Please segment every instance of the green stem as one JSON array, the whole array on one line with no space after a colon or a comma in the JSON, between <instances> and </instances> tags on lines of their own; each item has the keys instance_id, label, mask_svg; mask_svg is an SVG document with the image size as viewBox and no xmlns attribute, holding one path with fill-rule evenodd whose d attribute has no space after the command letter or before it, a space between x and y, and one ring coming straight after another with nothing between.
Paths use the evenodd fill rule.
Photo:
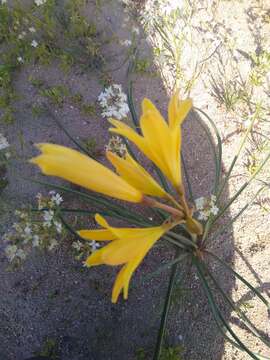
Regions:
<instances>
[{"instance_id":1,"label":"green stem","mask_svg":"<svg viewBox=\"0 0 270 360\"><path fill-rule=\"evenodd\" d=\"M266 340L260 335L259 331L256 327L248 318L242 310L236 306L229 296L227 295L211 272L206 264L202 263L203 268L212 280L217 289L219 290L225 300L229 305L233 311L235 311L237 315L241 318L242 321L251 333L258 338L266 345L270 348L270 342Z\"/></svg>"},{"instance_id":2,"label":"green stem","mask_svg":"<svg viewBox=\"0 0 270 360\"><path fill-rule=\"evenodd\" d=\"M178 263L177 263L172 266L172 268L169 283L163 310L161 320L160 326L157 339L153 360L159 360L161 354L164 337L168 316L169 311L171 303L171 299L176 279L177 269ZM175 258L178 258L180 253L180 252L179 248L176 252Z\"/></svg>"},{"instance_id":3,"label":"green stem","mask_svg":"<svg viewBox=\"0 0 270 360\"><path fill-rule=\"evenodd\" d=\"M196 259L194 257L193 262L197 268L197 272L208 300L211 309L216 321L218 322L220 321L237 343L240 347L242 351L244 351L250 355L250 357L256 360L260 360L253 352L248 349L231 328L228 324L226 320L224 318L216 304L211 290L206 280L202 270L200 262Z\"/></svg>"},{"instance_id":4,"label":"green stem","mask_svg":"<svg viewBox=\"0 0 270 360\"><path fill-rule=\"evenodd\" d=\"M196 244L191 240L185 237L180 234L175 233L172 231L168 231L167 234L168 234L179 241L183 243L183 244L188 246L192 246L192 247L197 249L198 248Z\"/></svg>"},{"instance_id":5,"label":"green stem","mask_svg":"<svg viewBox=\"0 0 270 360\"><path fill-rule=\"evenodd\" d=\"M260 292L255 288L246 280L230 266L228 264L213 253L211 251L205 250L205 252L214 258L223 265L226 269L232 273L252 291L266 306L269 310L270 308L270 304L266 298L260 294Z\"/></svg>"}]
</instances>

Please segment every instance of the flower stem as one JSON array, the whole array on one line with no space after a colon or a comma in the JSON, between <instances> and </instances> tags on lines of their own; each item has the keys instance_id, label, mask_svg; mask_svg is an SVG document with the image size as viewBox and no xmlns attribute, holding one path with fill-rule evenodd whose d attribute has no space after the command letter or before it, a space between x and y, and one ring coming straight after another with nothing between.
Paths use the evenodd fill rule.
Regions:
<instances>
[{"instance_id":1,"label":"flower stem","mask_svg":"<svg viewBox=\"0 0 270 360\"><path fill-rule=\"evenodd\" d=\"M143 199L143 203L148 206L153 207L159 208L164 210L176 217L179 218L184 218L184 213L180 209L176 209L168 205L161 203L158 201L157 200L146 197Z\"/></svg>"},{"instance_id":2,"label":"flower stem","mask_svg":"<svg viewBox=\"0 0 270 360\"><path fill-rule=\"evenodd\" d=\"M163 310L161 320L158 336L156 344L155 349L153 360L159 360L162 351L162 347L166 326L168 315L171 303L171 299L176 279L177 269L178 262L172 266L172 268L169 283ZM179 257L180 253L180 249L176 250L175 258Z\"/></svg>"}]
</instances>

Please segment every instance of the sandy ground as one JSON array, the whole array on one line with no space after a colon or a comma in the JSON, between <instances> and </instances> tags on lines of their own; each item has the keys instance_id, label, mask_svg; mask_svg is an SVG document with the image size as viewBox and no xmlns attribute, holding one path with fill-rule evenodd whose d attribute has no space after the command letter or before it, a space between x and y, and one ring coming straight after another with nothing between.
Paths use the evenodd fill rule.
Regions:
<instances>
[{"instance_id":1,"label":"sandy ground","mask_svg":"<svg viewBox=\"0 0 270 360\"><path fill-rule=\"evenodd\" d=\"M34 251L20 270L15 272L6 271L8 263L2 251L0 255L0 271L1 275L0 290L0 360L20 360L41 352L50 340L56 345L60 360L108 360L137 359L137 351L143 348L148 360L154 346L168 278L166 273L148 282L143 282L143 275L155 269L159 264L172 256L171 252L154 249L148 256L133 279L129 300L113 306L110 302L110 295L115 269L103 267L89 270L81 267L81 263L74 260L69 250L69 240L54 253L43 254ZM33 119L30 108L31 103L41 101L34 87L27 82L30 73L45 80L48 85L63 84L75 92L79 90L88 101L95 101L102 88L94 72L79 74L75 69L65 76L54 66L47 67L29 66L16 76L16 88L23 96L16 104L16 122L7 128L1 124L10 142L21 158L13 161L8 173L10 183L1 196L4 212L1 216L2 233L12 224L14 209L27 202L31 202L38 191L45 191L38 186L22 181L20 177L38 177L38 171L24 161L35 153L33 142L49 141L67 145L72 145L50 118L44 115ZM242 360L250 358L227 344L217 330L197 277L187 267L183 269L187 274L183 283L177 287L176 298L169 320L167 344L184 346L183 358L187 360ZM213 248L225 260L232 264L260 290L270 293L268 236L268 226L270 218L269 213L263 213L259 207L251 207L244 217L214 242ZM208 143L192 113L185 122L183 134L183 150L189 172L192 176L192 186L196 197L209 195L209 185L213 180L213 164ZM100 117L85 117L71 104L65 103L63 108L55 110L55 114L70 131L79 138L94 136L102 150L109 138L107 122ZM239 302L244 302L253 306L249 311L265 333L270 335L269 318L250 293L215 264L210 265L226 289ZM141 101L145 96L154 101L165 114L169 96L159 76L136 75L134 79L134 101L138 109ZM124 41L129 35L126 27L122 27L126 17L123 7L115 2L110 2L96 20L100 27L114 33ZM224 137L235 129L230 117L216 105L199 83L193 94L194 102L212 114ZM119 64L123 48L114 44L104 48L104 55L112 68ZM239 136L235 135L225 145L224 168L228 167L232 152L239 142ZM111 74L115 83L127 84L126 65ZM151 43L147 41L141 33L140 52L152 59ZM239 186L239 177L235 177L225 191L224 202ZM227 219L239 210L247 197L252 195L255 188L251 188L243 198L227 215ZM228 309L224 308L225 317L231 320L237 330L242 331ZM252 339L245 337L249 344L258 351L263 350ZM93 12L90 4L85 7L85 14L91 19ZM241 162L235 173L242 174ZM119 54L112 62L110 54ZM24 141L23 148L19 140L22 134ZM104 157L100 155L99 160L104 162Z\"/></svg>"}]
</instances>

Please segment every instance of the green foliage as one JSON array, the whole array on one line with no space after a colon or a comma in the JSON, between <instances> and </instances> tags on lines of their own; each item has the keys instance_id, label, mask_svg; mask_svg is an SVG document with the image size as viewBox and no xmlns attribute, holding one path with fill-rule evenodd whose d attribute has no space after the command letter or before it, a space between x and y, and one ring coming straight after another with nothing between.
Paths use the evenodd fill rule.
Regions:
<instances>
[{"instance_id":1,"label":"green foliage","mask_svg":"<svg viewBox=\"0 0 270 360\"><path fill-rule=\"evenodd\" d=\"M253 65L253 67L250 74L250 82L255 86L259 86L263 85L266 76L270 69L270 52L264 50L259 54L251 54L251 58Z\"/></svg>"},{"instance_id":2,"label":"green foliage","mask_svg":"<svg viewBox=\"0 0 270 360\"><path fill-rule=\"evenodd\" d=\"M0 121L1 121L6 124L12 124L15 120L13 109L11 107L7 107L9 108L6 108L2 116L1 115Z\"/></svg>"},{"instance_id":3,"label":"green foliage","mask_svg":"<svg viewBox=\"0 0 270 360\"><path fill-rule=\"evenodd\" d=\"M33 103L31 110L34 117L38 117L44 113L45 113L46 110L45 109L42 105L34 104Z\"/></svg>"},{"instance_id":4,"label":"green foliage","mask_svg":"<svg viewBox=\"0 0 270 360\"><path fill-rule=\"evenodd\" d=\"M42 79L36 78L31 75L30 75L28 79L28 80L31 84L33 86L39 89L43 87L44 85L44 81Z\"/></svg>"},{"instance_id":5,"label":"green foliage","mask_svg":"<svg viewBox=\"0 0 270 360\"><path fill-rule=\"evenodd\" d=\"M147 360L147 353L145 349L143 348L139 348L136 352L136 360Z\"/></svg>"},{"instance_id":6,"label":"green foliage","mask_svg":"<svg viewBox=\"0 0 270 360\"><path fill-rule=\"evenodd\" d=\"M18 1L9 6L5 4L0 6L0 45L4 46L5 51L0 52L0 107L8 108L4 117L4 121L9 122L13 119L12 108L12 104L15 98L9 95L15 93L13 81L16 70L20 70L22 67L31 63L38 63L42 65L49 65L53 59L57 61L61 70L66 73L70 71L71 67L75 64L83 69L83 71L91 69L99 69L104 65L105 60L101 53L101 42L94 22L89 22L81 13L81 8L85 5L85 1L77 0L69 0L64 4L58 2L54 0L47 0L46 3L39 7L35 6L22 6ZM47 97L55 104L60 106L63 104L65 93L62 88L56 87L53 89L47 89L42 92L42 95ZM38 88L43 88L43 82L30 76L29 80L32 85ZM90 107L85 106L84 111L90 113Z\"/></svg>"},{"instance_id":7,"label":"green foliage","mask_svg":"<svg viewBox=\"0 0 270 360\"><path fill-rule=\"evenodd\" d=\"M38 356L41 356L48 357L53 360L61 359L60 358L59 353L58 344L57 340L53 338L47 338L44 343L41 351L35 354Z\"/></svg>"},{"instance_id":8,"label":"green foliage","mask_svg":"<svg viewBox=\"0 0 270 360\"><path fill-rule=\"evenodd\" d=\"M219 104L225 106L226 110L230 111L235 109L237 103L242 99L243 95L242 89L237 80L227 80L224 76L220 76L216 78L215 79L212 75L211 78L211 82L210 80L211 88L211 94L216 100Z\"/></svg>"},{"instance_id":9,"label":"green foliage","mask_svg":"<svg viewBox=\"0 0 270 360\"><path fill-rule=\"evenodd\" d=\"M96 114L96 108L95 104L91 104L91 103L89 104L85 103L81 105L81 109L84 114L90 116L92 116Z\"/></svg>"},{"instance_id":10,"label":"green foliage","mask_svg":"<svg viewBox=\"0 0 270 360\"><path fill-rule=\"evenodd\" d=\"M134 71L137 73L143 74L144 73L148 73L151 66L151 65L150 61L146 58L136 58L134 65Z\"/></svg>"},{"instance_id":11,"label":"green foliage","mask_svg":"<svg viewBox=\"0 0 270 360\"><path fill-rule=\"evenodd\" d=\"M87 150L91 157L96 158L98 154L97 143L95 138L91 137L90 137L87 139L83 140L83 144L84 146Z\"/></svg>"},{"instance_id":12,"label":"green foliage","mask_svg":"<svg viewBox=\"0 0 270 360\"><path fill-rule=\"evenodd\" d=\"M70 95L69 94L69 90L64 86L62 85L58 85L53 87L45 89L44 89L40 91L40 95L41 95L47 98L54 104L59 106L63 106L64 101L66 96Z\"/></svg>"},{"instance_id":13,"label":"green foliage","mask_svg":"<svg viewBox=\"0 0 270 360\"><path fill-rule=\"evenodd\" d=\"M173 347L163 348L161 353L160 360L179 360L183 359L182 356L183 352L183 348L180 346L175 346L177 347Z\"/></svg>"},{"instance_id":14,"label":"green foliage","mask_svg":"<svg viewBox=\"0 0 270 360\"><path fill-rule=\"evenodd\" d=\"M6 175L7 170L5 164L1 164L1 157L0 160L0 195L1 193L8 184L8 181Z\"/></svg>"}]
</instances>

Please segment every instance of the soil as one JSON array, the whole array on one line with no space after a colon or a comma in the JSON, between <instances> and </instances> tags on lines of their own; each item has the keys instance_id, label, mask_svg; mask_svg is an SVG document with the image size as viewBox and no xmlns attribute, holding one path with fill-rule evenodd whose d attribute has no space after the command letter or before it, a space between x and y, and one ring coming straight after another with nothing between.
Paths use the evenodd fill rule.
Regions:
<instances>
[{"instance_id":1,"label":"soil","mask_svg":"<svg viewBox=\"0 0 270 360\"><path fill-rule=\"evenodd\" d=\"M171 251L158 248L153 249L133 277L128 301L121 301L113 306L110 301L110 293L117 269L106 267L84 269L80 261L76 261L70 251L70 239L54 252L45 254L34 250L18 271L8 271L8 262L3 251L0 252L0 360L20 360L42 353L49 347L55 351L55 359L68 360L106 360L139 359L139 352L143 353L146 359L150 359L155 344L164 298L168 284L169 272L164 272L151 280L143 281L145 275L154 270L173 256ZM8 185L1 194L1 233L7 232L14 220L14 210L27 203L33 202L38 191L46 193L46 189L21 178L40 178L39 171L26 161L36 153L33 143L48 141L74 147L71 142L47 113L33 118L30 105L44 101L27 79L32 75L45 81L48 86L65 85L75 93L80 92L89 103L95 101L103 88L95 72L80 72L74 68L66 76L54 64L47 67L35 65L25 67L16 77L16 91L23 95L16 103L16 121L11 125L0 124L1 130L7 137L17 155L8 168ZM166 345L183 347L183 360L248 360L249 356L232 347L219 333L198 278L192 269L187 264L179 269L179 280L169 318ZM269 230L270 212L263 211L258 205L254 205L223 234L213 241L212 250L236 269L260 291L269 297L270 291L269 264ZM211 150L207 138L192 112L185 121L183 129L183 151L195 198L209 195L211 191L208 185L213 183L214 167ZM109 139L108 122L100 116L85 116L72 104L65 102L62 108L52 108L53 113L69 131L79 139L94 137L100 150L98 160L104 162L103 150ZM228 142L224 140L223 174L228 167L242 134L235 131L237 127L233 115L224 111L206 91L204 82L199 82L191 94L195 103L213 117L224 139L233 133ZM226 290L238 304L248 308L248 313L266 336L270 336L269 315L248 289L244 287L217 264L209 262L210 267ZM137 74L133 77L134 85L134 102L139 113L142 98L149 97L166 116L169 94L155 67L152 68L155 75ZM110 1L102 6L102 11L94 16L99 28L124 40L131 37L132 19L127 19L127 13L120 2ZM245 32L245 37L254 41L247 27L246 10L249 2L221 1L218 15L235 25L234 33ZM270 357L270 352L245 333L234 314L220 303L225 317L253 349ZM115 69L125 59L126 51L119 43L105 45L104 55L111 69ZM224 192L223 201L229 200L247 176L240 158L233 178ZM227 221L243 207L257 189L255 185L249 187L244 196L232 206L220 224ZM141 28L139 51L151 61L153 57L153 47ZM126 89L127 83L127 63L112 73L113 81ZM88 2L83 13L93 21L93 4ZM235 13L237 8L241 21L230 19L229 15ZM182 283L180 280L182 271L185 275ZM4 249L4 244L0 242L0 251ZM66 202L73 201L67 197Z\"/></svg>"}]
</instances>

